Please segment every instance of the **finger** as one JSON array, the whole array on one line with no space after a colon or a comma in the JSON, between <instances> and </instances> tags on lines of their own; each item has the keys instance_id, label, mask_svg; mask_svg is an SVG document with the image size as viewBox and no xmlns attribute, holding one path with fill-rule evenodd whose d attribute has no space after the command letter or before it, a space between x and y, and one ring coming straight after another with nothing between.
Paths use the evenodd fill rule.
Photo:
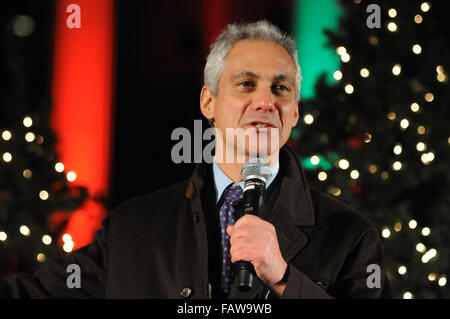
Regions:
<instances>
[{"instance_id":1,"label":"finger","mask_svg":"<svg viewBox=\"0 0 450 319\"><path fill-rule=\"evenodd\" d=\"M252 249L246 248L241 248L239 249L235 249L232 251L230 250L231 259L232 263L235 263L239 261L247 261L251 262L252 258Z\"/></svg>"},{"instance_id":2,"label":"finger","mask_svg":"<svg viewBox=\"0 0 450 319\"><path fill-rule=\"evenodd\" d=\"M255 236L254 232L240 232L236 230L235 230L230 238L230 243L231 247L235 246L237 248L246 247L250 248L254 248L258 247L265 246L265 238L257 234Z\"/></svg>"},{"instance_id":3,"label":"finger","mask_svg":"<svg viewBox=\"0 0 450 319\"><path fill-rule=\"evenodd\" d=\"M234 225L237 228L241 228L250 227L254 228L256 227L265 225L267 222L257 216L249 214L247 214L238 219Z\"/></svg>"}]
</instances>

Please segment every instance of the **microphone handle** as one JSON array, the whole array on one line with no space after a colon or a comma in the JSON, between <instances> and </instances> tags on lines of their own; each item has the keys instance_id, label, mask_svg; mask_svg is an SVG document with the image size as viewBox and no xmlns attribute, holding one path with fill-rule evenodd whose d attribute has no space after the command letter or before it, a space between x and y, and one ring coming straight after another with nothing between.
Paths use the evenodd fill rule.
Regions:
<instances>
[{"instance_id":1,"label":"microphone handle","mask_svg":"<svg viewBox=\"0 0 450 319\"><path fill-rule=\"evenodd\" d=\"M239 212L242 214L239 218L245 214L252 214L258 216L262 210L263 198L263 194L265 190L265 184L259 180L254 181L254 185L250 189L244 191L244 198L243 200L244 204L243 211ZM251 290L253 285L253 280L255 276L255 271L253 266L250 262L246 261L238 261L235 265L235 270L236 278L238 282L238 287L239 291L244 292ZM253 184L251 180L249 184Z\"/></svg>"},{"instance_id":2,"label":"microphone handle","mask_svg":"<svg viewBox=\"0 0 450 319\"><path fill-rule=\"evenodd\" d=\"M253 281L255 274L254 268L252 264L250 262L246 261L240 261L236 263L235 268L237 278L238 282L238 287L239 291L244 292L250 291L251 290L253 285Z\"/></svg>"}]
</instances>

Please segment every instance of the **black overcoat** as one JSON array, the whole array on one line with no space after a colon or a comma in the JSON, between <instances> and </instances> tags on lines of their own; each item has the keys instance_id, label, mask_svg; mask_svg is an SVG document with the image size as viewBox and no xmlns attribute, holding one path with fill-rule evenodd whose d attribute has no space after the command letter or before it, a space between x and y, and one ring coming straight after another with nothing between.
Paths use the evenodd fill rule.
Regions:
<instances>
[{"instance_id":1,"label":"black overcoat","mask_svg":"<svg viewBox=\"0 0 450 319\"><path fill-rule=\"evenodd\" d=\"M205 184L203 171L208 164L199 164L190 179L149 194L129 200L118 207L104 220L92 244L69 253L65 264L46 264L35 274L16 274L0 279L0 297L15 298L64 298L68 297L97 298L209 298L207 230L200 195ZM283 298L390 298L390 291L383 264L383 249L376 228L361 214L332 197L308 186L302 169L295 154L285 145L280 152L280 164L285 165L279 191L272 210L266 219L275 226L282 255L288 263L287 283ZM229 298L264 298L269 291L258 279L250 292L240 292L233 284ZM79 265L81 275L80 288L68 288L67 282L72 272L66 272L69 264ZM373 271L370 265L379 265L380 277L378 288Z\"/></svg>"}]
</instances>

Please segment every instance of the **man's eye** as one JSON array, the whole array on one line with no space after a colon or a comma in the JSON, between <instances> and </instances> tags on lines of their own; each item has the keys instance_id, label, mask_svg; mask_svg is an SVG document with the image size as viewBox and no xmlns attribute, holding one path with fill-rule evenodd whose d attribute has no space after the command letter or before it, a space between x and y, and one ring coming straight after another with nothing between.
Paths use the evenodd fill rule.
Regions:
<instances>
[{"instance_id":1,"label":"man's eye","mask_svg":"<svg viewBox=\"0 0 450 319\"><path fill-rule=\"evenodd\" d=\"M281 91L289 91L289 88L287 86L283 85L274 85L273 88L274 90Z\"/></svg>"},{"instance_id":2,"label":"man's eye","mask_svg":"<svg viewBox=\"0 0 450 319\"><path fill-rule=\"evenodd\" d=\"M250 81L244 81L240 83L240 86L245 87L249 87L253 86L253 83Z\"/></svg>"}]
</instances>

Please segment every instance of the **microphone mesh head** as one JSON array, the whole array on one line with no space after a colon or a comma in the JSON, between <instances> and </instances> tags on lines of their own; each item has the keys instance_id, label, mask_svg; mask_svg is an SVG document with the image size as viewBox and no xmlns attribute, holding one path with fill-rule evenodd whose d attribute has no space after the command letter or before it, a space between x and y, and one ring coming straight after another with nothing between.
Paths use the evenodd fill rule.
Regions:
<instances>
[{"instance_id":1,"label":"microphone mesh head","mask_svg":"<svg viewBox=\"0 0 450 319\"><path fill-rule=\"evenodd\" d=\"M247 162L245 163L241 171L241 174L244 181L254 178L262 179L266 184L272 175L268 163L264 160L260 158L252 158Z\"/></svg>"}]
</instances>

